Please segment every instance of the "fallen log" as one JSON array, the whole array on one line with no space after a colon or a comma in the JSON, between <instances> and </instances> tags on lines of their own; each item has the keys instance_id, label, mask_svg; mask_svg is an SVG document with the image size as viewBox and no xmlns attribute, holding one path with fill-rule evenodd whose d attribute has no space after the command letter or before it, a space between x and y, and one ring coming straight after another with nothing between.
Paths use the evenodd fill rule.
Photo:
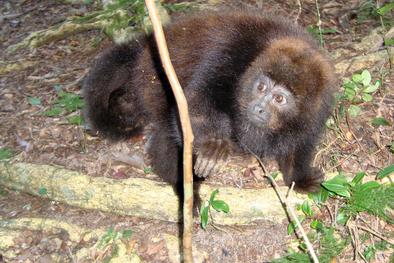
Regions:
<instances>
[{"instance_id":1,"label":"fallen log","mask_svg":"<svg viewBox=\"0 0 394 263\"><path fill-rule=\"evenodd\" d=\"M20 163L0 163L0 184L4 186L38 196L44 197L70 205L88 209L94 209L124 215L136 216L142 218L155 219L173 222L178 222L180 218L179 201L172 187L162 182L155 181L142 178L132 178L121 180L102 177L91 177L76 171L72 171L61 167L18 162ZM243 225L252 224L259 220L267 220L279 222L287 217L274 190L270 187L259 189L242 189L231 187L216 187L202 184L199 195L206 201L213 190L220 189L217 198L226 201L230 208L230 213L226 214L212 211L212 217L215 224L224 225L238 224ZM301 203L305 196L298 194L292 194L291 204ZM285 192L288 187L281 187L281 191Z\"/></svg>"}]
</instances>

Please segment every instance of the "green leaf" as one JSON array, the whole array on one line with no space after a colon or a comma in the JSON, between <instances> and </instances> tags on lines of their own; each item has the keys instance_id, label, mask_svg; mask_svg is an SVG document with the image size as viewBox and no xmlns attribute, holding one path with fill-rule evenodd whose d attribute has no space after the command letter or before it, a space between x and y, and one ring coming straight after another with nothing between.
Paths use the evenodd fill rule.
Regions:
<instances>
[{"instance_id":1,"label":"green leaf","mask_svg":"<svg viewBox=\"0 0 394 263\"><path fill-rule=\"evenodd\" d=\"M307 247L305 243L303 242L302 241L299 245L299 247L302 251L306 252L307 251Z\"/></svg>"},{"instance_id":2,"label":"green leaf","mask_svg":"<svg viewBox=\"0 0 394 263\"><path fill-rule=\"evenodd\" d=\"M69 123L74 125L78 125L78 126L83 124L83 117L78 115L76 116L71 116L67 118L67 119Z\"/></svg>"},{"instance_id":3,"label":"green leaf","mask_svg":"<svg viewBox=\"0 0 394 263\"><path fill-rule=\"evenodd\" d=\"M55 84L54 87L55 91L58 93L62 91L62 85L60 84Z\"/></svg>"},{"instance_id":4,"label":"green leaf","mask_svg":"<svg viewBox=\"0 0 394 263\"><path fill-rule=\"evenodd\" d=\"M209 206L206 206L205 204L205 206L201 208L201 216L200 214L201 220L201 227L204 229L206 229L208 223L209 215L208 217L209 210Z\"/></svg>"},{"instance_id":5,"label":"green leaf","mask_svg":"<svg viewBox=\"0 0 394 263\"><path fill-rule=\"evenodd\" d=\"M229 210L229 206L225 201L221 200L213 200L211 203L212 206L216 211L221 212L228 213L230 209Z\"/></svg>"},{"instance_id":6,"label":"green leaf","mask_svg":"<svg viewBox=\"0 0 394 263\"><path fill-rule=\"evenodd\" d=\"M289 222L287 229L288 236L289 235L291 234L295 231L296 227L296 223L294 221L290 221L292 222ZM301 224L305 219L305 216L298 216L298 219Z\"/></svg>"},{"instance_id":7,"label":"green leaf","mask_svg":"<svg viewBox=\"0 0 394 263\"><path fill-rule=\"evenodd\" d=\"M386 118L381 117L378 117L374 118L371 122L372 125L377 127L382 126L389 126L391 125L390 122L385 119Z\"/></svg>"},{"instance_id":8,"label":"green leaf","mask_svg":"<svg viewBox=\"0 0 394 263\"><path fill-rule=\"evenodd\" d=\"M143 172L146 174L151 174L153 171L152 167L144 167Z\"/></svg>"},{"instance_id":9,"label":"green leaf","mask_svg":"<svg viewBox=\"0 0 394 263\"><path fill-rule=\"evenodd\" d=\"M0 160L4 160L9 159L11 158L13 154L11 150L11 149L4 147L6 148L1 148L0 151Z\"/></svg>"},{"instance_id":10,"label":"green leaf","mask_svg":"<svg viewBox=\"0 0 394 263\"><path fill-rule=\"evenodd\" d=\"M394 141L393 141L390 147L390 150L393 154L394 152Z\"/></svg>"},{"instance_id":11,"label":"green leaf","mask_svg":"<svg viewBox=\"0 0 394 263\"><path fill-rule=\"evenodd\" d=\"M376 250L373 245L368 246L365 250L364 249L363 255L367 261L371 261L375 256L376 252Z\"/></svg>"},{"instance_id":12,"label":"green leaf","mask_svg":"<svg viewBox=\"0 0 394 263\"><path fill-rule=\"evenodd\" d=\"M350 105L349 109L348 107L348 112L351 117L356 117L360 114L361 110L362 109L358 106L354 105Z\"/></svg>"},{"instance_id":13,"label":"green leaf","mask_svg":"<svg viewBox=\"0 0 394 263\"><path fill-rule=\"evenodd\" d=\"M378 9L377 12L379 15L383 16L389 12L393 9L394 9L394 2L390 2L392 3L388 3Z\"/></svg>"},{"instance_id":14,"label":"green leaf","mask_svg":"<svg viewBox=\"0 0 394 263\"><path fill-rule=\"evenodd\" d=\"M276 179L280 173L279 171L274 171L270 174L273 179Z\"/></svg>"},{"instance_id":15,"label":"green leaf","mask_svg":"<svg viewBox=\"0 0 394 263\"><path fill-rule=\"evenodd\" d=\"M352 77L352 81L356 83L361 83L363 82L363 78L361 74L354 74Z\"/></svg>"},{"instance_id":16,"label":"green leaf","mask_svg":"<svg viewBox=\"0 0 394 263\"><path fill-rule=\"evenodd\" d=\"M309 203L306 199L303 203L301 208L303 213L307 216L311 216L309 217L313 216L313 212Z\"/></svg>"},{"instance_id":17,"label":"green leaf","mask_svg":"<svg viewBox=\"0 0 394 263\"><path fill-rule=\"evenodd\" d=\"M347 79L345 80L343 85L345 89L354 90L358 89L357 88L357 84L354 82L350 80Z\"/></svg>"},{"instance_id":18,"label":"green leaf","mask_svg":"<svg viewBox=\"0 0 394 263\"><path fill-rule=\"evenodd\" d=\"M321 187L319 192L315 193L311 193L308 195L310 199L311 199L319 206L327 200L329 196L329 193L325 188Z\"/></svg>"},{"instance_id":19,"label":"green leaf","mask_svg":"<svg viewBox=\"0 0 394 263\"><path fill-rule=\"evenodd\" d=\"M364 93L372 93L376 91L379 87L380 85L380 81L378 81L380 80L376 81L374 85L370 85L363 90Z\"/></svg>"},{"instance_id":20,"label":"green leaf","mask_svg":"<svg viewBox=\"0 0 394 263\"><path fill-rule=\"evenodd\" d=\"M362 181L366 174L365 172L361 172L357 173L355 177L353 179L351 183L353 186L362 183Z\"/></svg>"},{"instance_id":21,"label":"green leaf","mask_svg":"<svg viewBox=\"0 0 394 263\"><path fill-rule=\"evenodd\" d=\"M84 107L84 103L85 104L83 100L80 96L76 94L63 92L59 92L59 98L57 102L55 103L63 107L69 112L73 112Z\"/></svg>"},{"instance_id":22,"label":"green leaf","mask_svg":"<svg viewBox=\"0 0 394 263\"><path fill-rule=\"evenodd\" d=\"M342 104L341 104L338 110L338 111L340 118L343 118L345 116L346 112L345 106Z\"/></svg>"},{"instance_id":23,"label":"green leaf","mask_svg":"<svg viewBox=\"0 0 394 263\"><path fill-rule=\"evenodd\" d=\"M394 38L389 38L391 39L385 39L384 41L384 45L388 47L390 46L394 46Z\"/></svg>"},{"instance_id":24,"label":"green leaf","mask_svg":"<svg viewBox=\"0 0 394 263\"><path fill-rule=\"evenodd\" d=\"M350 88L346 87L344 89L345 98L351 101L351 100L355 99L354 98L357 94L356 90L354 88Z\"/></svg>"},{"instance_id":25,"label":"green leaf","mask_svg":"<svg viewBox=\"0 0 394 263\"><path fill-rule=\"evenodd\" d=\"M371 191L373 189L379 188L380 186L380 184L378 182L374 181L371 181L367 182L359 186L357 190L360 191Z\"/></svg>"},{"instance_id":26,"label":"green leaf","mask_svg":"<svg viewBox=\"0 0 394 263\"><path fill-rule=\"evenodd\" d=\"M324 227L323 223L319 220L314 219L311 223L310 226L311 228L316 230L320 232L323 232Z\"/></svg>"},{"instance_id":27,"label":"green leaf","mask_svg":"<svg viewBox=\"0 0 394 263\"><path fill-rule=\"evenodd\" d=\"M210 204L213 202L216 197L217 193L218 195L219 190L217 189L216 189L212 192L211 193L209 201Z\"/></svg>"},{"instance_id":28,"label":"green leaf","mask_svg":"<svg viewBox=\"0 0 394 263\"><path fill-rule=\"evenodd\" d=\"M324 29L323 27L322 32L324 34L333 34L338 33L338 30L335 28L328 28Z\"/></svg>"},{"instance_id":29,"label":"green leaf","mask_svg":"<svg viewBox=\"0 0 394 263\"><path fill-rule=\"evenodd\" d=\"M42 196L46 195L47 193L47 189L44 187L40 187L38 191L39 195Z\"/></svg>"},{"instance_id":30,"label":"green leaf","mask_svg":"<svg viewBox=\"0 0 394 263\"><path fill-rule=\"evenodd\" d=\"M345 211L340 211L342 212L339 212L336 218L336 222L341 225L346 225L346 224L350 217L349 216Z\"/></svg>"},{"instance_id":31,"label":"green leaf","mask_svg":"<svg viewBox=\"0 0 394 263\"><path fill-rule=\"evenodd\" d=\"M36 106L41 104L41 100L39 98L35 97L28 97L28 101L32 106Z\"/></svg>"},{"instance_id":32,"label":"green leaf","mask_svg":"<svg viewBox=\"0 0 394 263\"><path fill-rule=\"evenodd\" d=\"M362 79L362 83L364 86L368 86L370 84L371 80L371 75L369 71L368 70L364 70L361 74Z\"/></svg>"},{"instance_id":33,"label":"green leaf","mask_svg":"<svg viewBox=\"0 0 394 263\"><path fill-rule=\"evenodd\" d=\"M122 233L122 237L126 239L126 240L130 240L130 239L132 235L132 230L128 229L129 230L124 230Z\"/></svg>"},{"instance_id":34,"label":"green leaf","mask_svg":"<svg viewBox=\"0 0 394 263\"><path fill-rule=\"evenodd\" d=\"M394 164L391 165L385 168L380 171L379 172L377 175L377 179L382 179L387 176L388 176L393 173L394 173Z\"/></svg>"},{"instance_id":35,"label":"green leaf","mask_svg":"<svg viewBox=\"0 0 394 263\"><path fill-rule=\"evenodd\" d=\"M335 194L343 197L350 198L349 185L346 178L343 174L341 174L323 183L321 185L329 191Z\"/></svg>"},{"instance_id":36,"label":"green leaf","mask_svg":"<svg viewBox=\"0 0 394 263\"><path fill-rule=\"evenodd\" d=\"M343 197L350 198L350 193L347 187L340 185L329 183L323 183L323 185L327 190L336 194Z\"/></svg>"},{"instance_id":37,"label":"green leaf","mask_svg":"<svg viewBox=\"0 0 394 263\"><path fill-rule=\"evenodd\" d=\"M48 110L49 111L44 111L42 114L45 116L51 117L55 117L59 116L63 113L63 109L59 107L54 107Z\"/></svg>"},{"instance_id":38,"label":"green leaf","mask_svg":"<svg viewBox=\"0 0 394 263\"><path fill-rule=\"evenodd\" d=\"M289 235L293 233L294 233L295 229L295 224L292 222L290 222L287 227L287 234Z\"/></svg>"},{"instance_id":39,"label":"green leaf","mask_svg":"<svg viewBox=\"0 0 394 263\"><path fill-rule=\"evenodd\" d=\"M363 93L362 96L362 100L365 102L369 102L373 100L373 99L372 95L371 95L367 93Z\"/></svg>"}]
</instances>

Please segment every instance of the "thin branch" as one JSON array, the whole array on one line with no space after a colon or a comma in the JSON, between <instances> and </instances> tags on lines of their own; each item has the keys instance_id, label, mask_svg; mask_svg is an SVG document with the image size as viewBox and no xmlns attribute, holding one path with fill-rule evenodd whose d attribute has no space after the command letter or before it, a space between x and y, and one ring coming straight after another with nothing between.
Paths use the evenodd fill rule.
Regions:
<instances>
[{"instance_id":1,"label":"thin branch","mask_svg":"<svg viewBox=\"0 0 394 263\"><path fill-rule=\"evenodd\" d=\"M317 16L318 20L317 24L319 32L319 41L321 46L323 47L324 45L323 34L321 25L322 25L321 17L319 7L318 0L315 0L315 3L317 12Z\"/></svg>"},{"instance_id":2,"label":"thin branch","mask_svg":"<svg viewBox=\"0 0 394 263\"><path fill-rule=\"evenodd\" d=\"M265 175L270 181L274 189L278 196L280 201L293 222L295 222L296 227L298 228L304 241L310 255L314 263L319 263L319 261L311 243L308 238L305 231L302 226L293 208L289 204L289 200L293 189L295 184L294 181L292 184L289 192L287 196L287 198L285 198L279 190L279 187L276 182L274 178L270 175L266 173ZM263 163L262 161L258 156L251 152L253 154L263 168Z\"/></svg>"},{"instance_id":3,"label":"thin branch","mask_svg":"<svg viewBox=\"0 0 394 263\"><path fill-rule=\"evenodd\" d=\"M295 20L296 23L298 23L299 18L302 12L302 5L301 0L297 0L298 10L297 16Z\"/></svg>"},{"instance_id":4,"label":"thin branch","mask_svg":"<svg viewBox=\"0 0 394 263\"><path fill-rule=\"evenodd\" d=\"M314 263L318 263L319 261L311 243L308 238L305 231L302 226L294 210L289 204L289 199L291 195L291 191L289 194L288 198L283 197L282 193L279 192L279 187L276 182L270 175L266 175L266 177L270 180L272 185L278 196L282 204L290 216L291 220L296 223L295 224L299 230L307 248L310 255Z\"/></svg>"},{"instance_id":5,"label":"thin branch","mask_svg":"<svg viewBox=\"0 0 394 263\"><path fill-rule=\"evenodd\" d=\"M368 232L373 235L385 241L391 245L394 245L394 241L388 239L378 232L370 228L364 226L358 225L356 225L356 227L367 232Z\"/></svg>"},{"instance_id":6,"label":"thin branch","mask_svg":"<svg viewBox=\"0 0 394 263\"><path fill-rule=\"evenodd\" d=\"M193 213L192 215L193 205L193 183L192 160L192 151L193 135L188 110L187 102L180 84L170 59L169 53L166 42L163 29L154 0L144 0L148 9L149 15L152 22L154 34L157 44L162 64L172 88L178 107L184 140L183 147L183 174L184 178L183 182L184 192L183 217L183 223L184 227L183 232L183 252L184 262L193 262L192 247Z\"/></svg>"}]
</instances>

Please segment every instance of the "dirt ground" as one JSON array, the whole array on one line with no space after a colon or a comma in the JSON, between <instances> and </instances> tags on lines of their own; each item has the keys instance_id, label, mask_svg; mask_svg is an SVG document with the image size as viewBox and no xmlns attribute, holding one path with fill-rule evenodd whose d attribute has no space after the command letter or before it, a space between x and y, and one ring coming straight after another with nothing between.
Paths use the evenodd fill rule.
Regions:
<instances>
[{"instance_id":1,"label":"dirt ground","mask_svg":"<svg viewBox=\"0 0 394 263\"><path fill-rule=\"evenodd\" d=\"M0 7L0 62L31 62L32 65L22 70L11 71L0 76L0 147L10 148L21 161L42 164L59 165L94 176L102 176L120 179L136 176L157 179L155 175L145 173L124 161L127 156L143 154L144 138L133 138L128 141L115 144L86 132L84 126L68 124L66 117L80 115L79 111L68 116L48 117L42 115L57 99L55 87L61 87L63 91L80 94L80 82L87 72L94 58L112 43L100 31L94 30L75 35L45 45L36 49L22 49L10 54L5 51L7 47L19 42L30 33L61 23L69 16L82 14L88 11L90 6L63 4L59 1L32 0L16 1L2 0ZM381 116L394 124L394 76L389 71L390 63L382 60L368 67L374 79L381 79L385 92L377 92L374 96L374 102L365 105L359 117L347 119L340 124L342 136L333 130L328 129L319 148L315 163L328 172L341 170L351 174L361 171L373 176L381 169L393 163L393 154L389 148L394 138L393 126L374 127L369 123L375 116ZM132 229L136 252L145 262L170 262L162 233L178 236L179 225L155 220L146 220L77 208L0 187L0 218L7 219L26 217L40 217L57 219L91 229L98 228ZM194 241L199 250L206 253L208 262L265 262L285 254L286 250L294 240L294 236L287 236L287 220L279 222L264 221L252 226L215 228L211 226L205 231L196 224ZM330 53L339 48L348 48L352 51L352 45L370 34L372 30L380 26L380 20L369 17L359 22L359 1L320 1L323 28L337 28L337 33L324 35L325 47ZM66 236L56 233L26 231L26 238L30 241L21 240L15 262L52 262L47 255L56 253L66 262L72 262L72 252L75 247ZM231 173L224 171L206 183L247 187L268 186L266 180L250 171L255 168L248 159L234 157L232 161L241 168ZM272 11L293 19L297 18L298 10L297 1L268 0L264 1L224 1L237 9L243 6L259 8L264 12ZM315 1L305 0L302 4L302 11L299 17L299 23L305 26L316 24L316 10ZM350 262L353 254L349 249L338 262ZM340 72L338 88L340 88L343 77L350 77L353 72ZM28 97L36 97L41 99L40 105L32 105ZM352 57L344 55L334 62L338 63ZM381 255L375 262L385 262L387 255ZM275 164L271 164L270 169L275 169Z\"/></svg>"}]
</instances>

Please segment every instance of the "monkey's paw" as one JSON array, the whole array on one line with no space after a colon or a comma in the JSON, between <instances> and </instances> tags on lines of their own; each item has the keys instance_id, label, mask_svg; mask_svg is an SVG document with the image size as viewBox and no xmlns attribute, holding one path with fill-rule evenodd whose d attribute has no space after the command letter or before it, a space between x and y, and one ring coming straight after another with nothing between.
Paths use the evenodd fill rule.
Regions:
<instances>
[{"instance_id":1,"label":"monkey's paw","mask_svg":"<svg viewBox=\"0 0 394 263\"><path fill-rule=\"evenodd\" d=\"M224 165L231 151L230 143L226 140L216 139L210 139L212 140L205 141L198 150L196 156L196 160L194 166L194 171L197 176L201 178L205 178L209 176L218 172L220 167Z\"/></svg>"},{"instance_id":2,"label":"monkey's paw","mask_svg":"<svg viewBox=\"0 0 394 263\"><path fill-rule=\"evenodd\" d=\"M295 188L297 191L311 193L318 192L320 189L320 185L324 180L324 174L319 168L313 167L310 170L309 174L303 176L296 179L295 182Z\"/></svg>"}]
</instances>

